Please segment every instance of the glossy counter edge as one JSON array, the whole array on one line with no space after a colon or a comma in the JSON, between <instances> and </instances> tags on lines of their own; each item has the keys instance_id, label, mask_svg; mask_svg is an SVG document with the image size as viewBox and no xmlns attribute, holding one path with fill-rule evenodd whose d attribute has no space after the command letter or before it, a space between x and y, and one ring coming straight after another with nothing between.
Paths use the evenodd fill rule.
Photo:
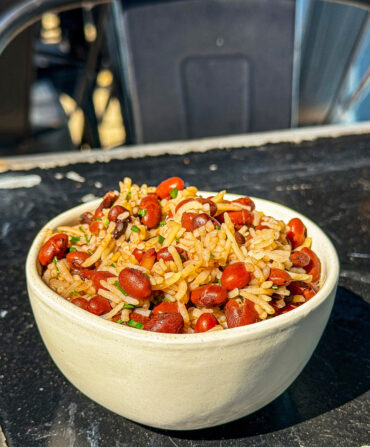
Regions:
<instances>
[{"instance_id":1,"label":"glossy counter edge","mask_svg":"<svg viewBox=\"0 0 370 447\"><path fill-rule=\"evenodd\" d=\"M299 128L228 136L207 138L195 140L180 141L127 146L111 149L94 149L85 151L67 152L61 152L46 154L4 157L0 157L0 172L19 170L29 170L37 167L45 169L85 162L89 163L100 162L107 162L114 159L121 160L129 158L142 158L148 156L158 156L166 154L175 155L183 155L190 152L205 152L209 150L230 148L253 147L285 142L289 142L297 144L303 141L311 141L321 138L334 138L349 135L358 135L370 133L370 120L359 123L342 125L330 125Z\"/></svg>"}]
</instances>

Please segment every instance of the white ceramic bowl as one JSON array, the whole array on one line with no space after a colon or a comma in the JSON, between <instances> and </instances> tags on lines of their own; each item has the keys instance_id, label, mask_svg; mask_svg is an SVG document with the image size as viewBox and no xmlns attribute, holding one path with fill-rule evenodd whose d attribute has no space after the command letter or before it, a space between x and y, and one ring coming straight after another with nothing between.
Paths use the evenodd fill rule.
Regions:
<instances>
[{"instance_id":1,"label":"white ceramic bowl","mask_svg":"<svg viewBox=\"0 0 370 447\"><path fill-rule=\"evenodd\" d=\"M55 228L60 225L75 223L82 212L96 207L100 200L79 206L59 215L48 223L35 238L28 255L26 266L28 291L34 315L42 338L52 358L61 371L81 392L105 407L129 419L155 427L178 430L203 428L225 423L252 413L269 403L284 391L295 379L309 360L323 332L333 305L339 273L339 261L333 245L321 229L307 218L284 206L264 200L254 198L257 209L287 222L296 215L304 222L313 241L313 248L321 259L323 287L310 301L290 312L257 324L221 331L196 334L166 334L141 331L108 322L71 304L47 287L40 278L37 257L43 241L45 228ZM228 195L227 199L234 199L241 196Z\"/></svg>"}]
</instances>

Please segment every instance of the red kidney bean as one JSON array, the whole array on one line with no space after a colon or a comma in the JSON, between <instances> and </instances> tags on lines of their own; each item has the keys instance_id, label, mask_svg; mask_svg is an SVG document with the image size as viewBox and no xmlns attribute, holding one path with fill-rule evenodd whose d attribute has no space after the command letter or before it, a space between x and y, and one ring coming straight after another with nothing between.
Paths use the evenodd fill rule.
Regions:
<instances>
[{"instance_id":1,"label":"red kidney bean","mask_svg":"<svg viewBox=\"0 0 370 447\"><path fill-rule=\"evenodd\" d=\"M88 303L88 305L87 310L91 313L95 314L96 315L101 315L106 313L110 311L111 310L111 306L109 300L105 298L98 295L94 296L96 297L91 298L91 299Z\"/></svg>"},{"instance_id":2,"label":"red kidney bean","mask_svg":"<svg viewBox=\"0 0 370 447\"><path fill-rule=\"evenodd\" d=\"M172 177L165 180L158 185L156 189L156 194L162 199L168 196L173 189L176 188L180 191L184 189L184 183L182 179L178 177Z\"/></svg>"},{"instance_id":3,"label":"red kidney bean","mask_svg":"<svg viewBox=\"0 0 370 447\"><path fill-rule=\"evenodd\" d=\"M310 261L309 264L304 267L303 267L307 273L308 274L312 275L312 282L316 282L320 279L321 269L321 264L320 260L314 252L310 249L306 247L305 247L303 248L302 248L301 252L306 254L310 257Z\"/></svg>"},{"instance_id":4,"label":"red kidney bean","mask_svg":"<svg viewBox=\"0 0 370 447\"><path fill-rule=\"evenodd\" d=\"M142 271L132 268L126 267L120 272L119 277L119 282L124 291L129 295L135 298L140 299L144 299L148 298L151 294L151 285L149 280Z\"/></svg>"},{"instance_id":5,"label":"red kidney bean","mask_svg":"<svg viewBox=\"0 0 370 447\"><path fill-rule=\"evenodd\" d=\"M164 313L170 313L179 312L177 302L172 302L162 301L162 302L153 308L153 314L156 315Z\"/></svg>"},{"instance_id":6,"label":"red kidney bean","mask_svg":"<svg viewBox=\"0 0 370 447\"><path fill-rule=\"evenodd\" d=\"M54 257L57 257L57 259L62 259L64 255L67 250L68 242L68 237L65 233L61 233L55 235L48 239L48 241L44 244L39 253L38 259L43 266L47 266L50 262L51 263Z\"/></svg>"},{"instance_id":7,"label":"red kidney bean","mask_svg":"<svg viewBox=\"0 0 370 447\"><path fill-rule=\"evenodd\" d=\"M95 210L94 214L94 218L96 219L100 219L102 218L104 214L101 208L99 207Z\"/></svg>"},{"instance_id":8,"label":"red kidney bean","mask_svg":"<svg viewBox=\"0 0 370 447\"><path fill-rule=\"evenodd\" d=\"M244 300L244 304L240 307L238 303L235 300L231 299L226 304L224 308L228 328L238 327L255 323L259 321L259 317L254 307L254 303L246 299Z\"/></svg>"},{"instance_id":9,"label":"red kidney bean","mask_svg":"<svg viewBox=\"0 0 370 447\"><path fill-rule=\"evenodd\" d=\"M191 197L183 200L176 206L175 211L176 212L185 204L191 201L196 201L201 203L202 204L208 204L210 208L210 215L213 216L216 214L217 210L217 206L213 201L208 198Z\"/></svg>"},{"instance_id":10,"label":"red kidney bean","mask_svg":"<svg viewBox=\"0 0 370 447\"><path fill-rule=\"evenodd\" d=\"M195 215L191 222L191 231L193 231L198 228L205 225L210 219L210 217L208 214L204 213L200 213L200 214Z\"/></svg>"},{"instance_id":11,"label":"red kidney bean","mask_svg":"<svg viewBox=\"0 0 370 447\"><path fill-rule=\"evenodd\" d=\"M163 333L182 333L184 325L184 321L181 315L177 313L162 313L157 315L153 315L148 322L144 323L144 330Z\"/></svg>"},{"instance_id":12,"label":"red kidney bean","mask_svg":"<svg viewBox=\"0 0 370 447\"><path fill-rule=\"evenodd\" d=\"M251 274L246 269L244 263L240 262L236 262L227 266L223 272L221 278L221 283L224 288L228 290L232 290L236 288L240 289L246 286L250 282L251 278Z\"/></svg>"},{"instance_id":13,"label":"red kidney bean","mask_svg":"<svg viewBox=\"0 0 370 447\"><path fill-rule=\"evenodd\" d=\"M97 292L99 290L97 289L109 290L104 287L103 287L100 282L103 281L101 280L106 281L108 278L116 276L112 274L112 273L104 271L94 271L92 277L87 279L93 279L93 284Z\"/></svg>"},{"instance_id":14,"label":"red kidney bean","mask_svg":"<svg viewBox=\"0 0 370 447\"><path fill-rule=\"evenodd\" d=\"M184 212L182 215L181 224L186 230L187 231L192 231L192 221L197 214L188 212Z\"/></svg>"},{"instance_id":15,"label":"red kidney bean","mask_svg":"<svg viewBox=\"0 0 370 447\"><path fill-rule=\"evenodd\" d=\"M143 250L136 248L135 249L132 254L133 254L137 261L140 262L144 254L144 250Z\"/></svg>"},{"instance_id":16,"label":"red kidney bean","mask_svg":"<svg viewBox=\"0 0 370 447\"><path fill-rule=\"evenodd\" d=\"M229 211L227 212L230 218L234 225L241 227L241 226L246 225L250 226L252 224L253 220L253 215L250 211L243 209L239 211Z\"/></svg>"},{"instance_id":17,"label":"red kidney bean","mask_svg":"<svg viewBox=\"0 0 370 447\"><path fill-rule=\"evenodd\" d=\"M200 333L208 331L214 327L218 325L218 322L214 315L207 313L203 313L198 319L195 326L195 331L196 333Z\"/></svg>"},{"instance_id":18,"label":"red kidney bean","mask_svg":"<svg viewBox=\"0 0 370 447\"><path fill-rule=\"evenodd\" d=\"M196 200L196 198L192 197L184 199L178 203L175 209L175 212L177 212L182 206L191 201Z\"/></svg>"},{"instance_id":19,"label":"red kidney bean","mask_svg":"<svg viewBox=\"0 0 370 447\"><path fill-rule=\"evenodd\" d=\"M191 300L194 304L198 306L210 308L218 306L222 306L227 300L227 291L224 287L214 284L207 285L201 286L195 289L191 293Z\"/></svg>"},{"instance_id":20,"label":"red kidney bean","mask_svg":"<svg viewBox=\"0 0 370 447\"><path fill-rule=\"evenodd\" d=\"M71 302L78 307L79 307L85 310L88 310L88 305L89 303L86 299L82 298L76 298L71 301Z\"/></svg>"},{"instance_id":21,"label":"red kidney bean","mask_svg":"<svg viewBox=\"0 0 370 447\"><path fill-rule=\"evenodd\" d=\"M114 239L118 239L119 237L123 235L126 230L128 223L128 219L126 219L123 221L118 219L116 222L116 224L113 234Z\"/></svg>"},{"instance_id":22,"label":"red kidney bean","mask_svg":"<svg viewBox=\"0 0 370 447\"><path fill-rule=\"evenodd\" d=\"M146 208L148 204L155 203L159 205L158 198L158 196L157 195L153 193L154 194L150 194L141 199L139 206L140 209L144 209Z\"/></svg>"},{"instance_id":23,"label":"red kidney bean","mask_svg":"<svg viewBox=\"0 0 370 447\"><path fill-rule=\"evenodd\" d=\"M148 203L147 203L145 207L146 211L145 215L141 218L141 222L145 225L146 225L148 229L152 229L158 227L159 224L161 220L161 209L160 204L156 201L152 201Z\"/></svg>"},{"instance_id":24,"label":"red kidney bean","mask_svg":"<svg viewBox=\"0 0 370 447\"><path fill-rule=\"evenodd\" d=\"M90 224L93 220L94 217L92 213L90 212L84 212L80 217L80 223L85 224Z\"/></svg>"},{"instance_id":25,"label":"red kidney bean","mask_svg":"<svg viewBox=\"0 0 370 447\"><path fill-rule=\"evenodd\" d=\"M239 232L237 231L236 230L234 236L236 241L238 245L244 245L246 241L245 237Z\"/></svg>"},{"instance_id":26,"label":"red kidney bean","mask_svg":"<svg viewBox=\"0 0 370 447\"><path fill-rule=\"evenodd\" d=\"M66 258L67 262L71 268L71 269L78 270L83 270L82 263L86 261L90 256L88 253L76 251L74 252L69 252L66 256ZM94 268L92 265L90 268Z\"/></svg>"},{"instance_id":27,"label":"red kidney bean","mask_svg":"<svg viewBox=\"0 0 370 447\"><path fill-rule=\"evenodd\" d=\"M276 268L271 268L270 271L269 277L268 279L278 286L285 286L289 285L291 281L292 281L290 276L286 271Z\"/></svg>"},{"instance_id":28,"label":"red kidney bean","mask_svg":"<svg viewBox=\"0 0 370 447\"><path fill-rule=\"evenodd\" d=\"M301 281L292 281L288 287L292 295L303 295L307 302L310 299L317 293L318 289L313 283L308 283Z\"/></svg>"},{"instance_id":29,"label":"red kidney bean","mask_svg":"<svg viewBox=\"0 0 370 447\"><path fill-rule=\"evenodd\" d=\"M117 199L118 198L118 194L112 191L108 191L104 196L102 201L100 205L101 210L102 209L106 208L110 208Z\"/></svg>"},{"instance_id":30,"label":"red kidney bean","mask_svg":"<svg viewBox=\"0 0 370 447\"><path fill-rule=\"evenodd\" d=\"M100 225L99 221L94 221L90 223L89 228L90 232L95 235L98 235L100 231Z\"/></svg>"},{"instance_id":31,"label":"red kidney bean","mask_svg":"<svg viewBox=\"0 0 370 447\"><path fill-rule=\"evenodd\" d=\"M290 256L290 259L294 267L305 267L309 264L310 260L310 256L306 253L301 251L294 251L296 252L292 252Z\"/></svg>"},{"instance_id":32,"label":"red kidney bean","mask_svg":"<svg viewBox=\"0 0 370 447\"><path fill-rule=\"evenodd\" d=\"M144 325L144 324L150 320L150 318L134 311L130 314L130 319L138 322Z\"/></svg>"},{"instance_id":33,"label":"red kidney bean","mask_svg":"<svg viewBox=\"0 0 370 447\"><path fill-rule=\"evenodd\" d=\"M172 261L174 260L172 255L169 253L168 248L168 247L164 247L157 252L157 260L163 259L165 261ZM188 255L186 251L181 248L176 246L177 247L175 247L178 253L183 256L186 261L188 259Z\"/></svg>"},{"instance_id":34,"label":"red kidney bean","mask_svg":"<svg viewBox=\"0 0 370 447\"><path fill-rule=\"evenodd\" d=\"M305 240L307 232L306 228L302 221L298 218L292 218L288 223L289 230L287 232L287 237L290 241L293 249L303 244Z\"/></svg>"},{"instance_id":35,"label":"red kidney bean","mask_svg":"<svg viewBox=\"0 0 370 447\"><path fill-rule=\"evenodd\" d=\"M255 204L252 199L251 199L248 197L243 197L232 201L238 203L239 203L246 206L249 206L251 211L253 211L255 208Z\"/></svg>"},{"instance_id":36,"label":"red kidney bean","mask_svg":"<svg viewBox=\"0 0 370 447\"><path fill-rule=\"evenodd\" d=\"M108 215L108 219L113 222L116 222L118 218L118 216L125 212L129 212L128 211L125 207L118 205L114 205L109 211Z\"/></svg>"},{"instance_id":37,"label":"red kidney bean","mask_svg":"<svg viewBox=\"0 0 370 447\"><path fill-rule=\"evenodd\" d=\"M144 267L145 268L150 271L156 261L156 252L154 248L150 248L144 253L140 262L140 266Z\"/></svg>"}]
</instances>

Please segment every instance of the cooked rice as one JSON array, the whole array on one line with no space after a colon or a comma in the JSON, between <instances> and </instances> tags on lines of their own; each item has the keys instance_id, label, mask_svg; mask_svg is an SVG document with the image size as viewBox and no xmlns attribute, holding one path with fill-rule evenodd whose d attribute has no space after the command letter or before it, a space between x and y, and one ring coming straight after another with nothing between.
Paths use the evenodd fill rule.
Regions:
<instances>
[{"instance_id":1,"label":"cooked rice","mask_svg":"<svg viewBox=\"0 0 370 447\"><path fill-rule=\"evenodd\" d=\"M84 269L95 267L95 271L110 272L114 277L101 282L101 288L96 290L93 281L82 277L63 259L49 263L43 273L42 278L53 290L71 302L78 297L89 301L97 294L109 300L112 310L102 315L102 319L117 321L122 324L127 324L133 311L144 317L150 317L153 306L162 300L177 303L179 312L184 320L184 333L193 333L199 317L205 313L213 313L218 323L211 331L223 330L229 327L223 307L199 308L189 301L192 290L206 284L218 284L225 268L235 262L242 262L252 276L248 285L228 291L228 299L243 304L246 299L252 302L259 320L273 317L292 302L297 306L307 301L303 295L292 295L286 286L275 286L269 277L271 268L277 268L288 272L292 280L311 284L312 276L301 267L293 267L290 257L292 250L287 235L287 227L284 222L240 203L224 201L225 190L220 192L211 199L217 205L216 220L222 213L224 220L218 226L213 219L191 232L182 227L181 220L184 213L210 213L210 205L196 200L199 196L195 187L191 186L177 192L177 197L160 201L162 213L161 223L157 228L149 229L142 223L138 214L140 201L150 193L155 193L157 188L145 185L139 186L132 183L131 179L126 178L119 184L120 190L113 205L121 205L129 211L121 214L118 218L130 220L122 235L115 239L114 234L116 223L108 220L109 208L102 209L98 234L92 234L88 224L77 223L71 226L59 226L55 232L48 231L45 241L55 233L66 233L69 237L69 248L91 255L81 264ZM135 268L148 275L153 293L150 299L142 300L123 294L117 285L118 275L126 267ZM158 259L150 269L140 265L133 252L137 248L143 251L153 248L157 251L167 246L173 261ZM253 225L234 225L227 211L235 211L246 210L253 213ZM296 250L312 246L312 240L307 236L305 240ZM244 244L237 244L236 230L246 239ZM177 205L186 198L195 198L176 209ZM262 220L265 228L261 229L256 228ZM186 252L186 258L181 254Z\"/></svg>"}]
</instances>

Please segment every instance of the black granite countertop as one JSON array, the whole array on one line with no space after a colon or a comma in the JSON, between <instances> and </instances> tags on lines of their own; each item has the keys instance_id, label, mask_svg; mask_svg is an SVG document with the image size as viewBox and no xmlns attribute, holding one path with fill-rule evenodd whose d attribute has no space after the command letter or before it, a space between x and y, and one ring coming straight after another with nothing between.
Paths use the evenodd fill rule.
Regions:
<instances>
[{"instance_id":1,"label":"black granite countertop","mask_svg":"<svg viewBox=\"0 0 370 447\"><path fill-rule=\"evenodd\" d=\"M8 446L25 447L41 446L58 447L144 446L159 447L222 446L254 446L301 447L328 446L359 447L370 444L369 365L370 240L369 235L370 197L370 134L321 139L298 143L280 143L251 148L239 148L193 153L111 161L107 163L81 163L70 166L12 172L12 176L31 176L36 185L28 188L0 189L1 216L0 299L0 424ZM154 184L171 175L179 175L189 184L196 184L200 189L217 190L225 188L230 192L252 195L282 203L299 211L317 222L331 238L337 248L341 262L340 282L334 308L326 330L313 356L299 377L281 396L261 410L240 420L219 427L196 431L172 432L149 428L127 420L97 405L78 391L63 377L50 358L37 331L27 296L24 272L25 257L32 240L42 225L58 213L80 203L88 193L100 196L125 176L131 176L136 183ZM6 180L10 174L5 172L0 178ZM71 171L79 174L81 182Z\"/></svg>"}]
</instances>

